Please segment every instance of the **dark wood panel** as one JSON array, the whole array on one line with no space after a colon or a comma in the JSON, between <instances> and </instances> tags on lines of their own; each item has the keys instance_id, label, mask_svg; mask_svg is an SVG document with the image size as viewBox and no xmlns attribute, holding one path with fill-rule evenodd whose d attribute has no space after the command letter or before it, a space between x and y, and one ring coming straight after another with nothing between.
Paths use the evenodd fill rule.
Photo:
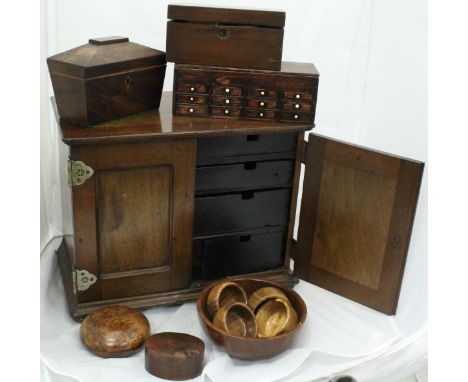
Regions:
<instances>
[{"instance_id":1,"label":"dark wood panel","mask_svg":"<svg viewBox=\"0 0 468 382\"><path fill-rule=\"evenodd\" d=\"M180 64L188 64L207 65L236 68L279 70L281 66L283 39L284 32L282 28L263 28L244 26L196 23L172 21L167 21L166 52L168 61Z\"/></svg>"},{"instance_id":2,"label":"dark wood panel","mask_svg":"<svg viewBox=\"0 0 468 382\"><path fill-rule=\"evenodd\" d=\"M283 27L285 23L286 12L279 11L263 10L241 9L226 8L208 7L173 5L168 5L168 19L189 21L211 23L217 23L238 24L260 26Z\"/></svg>"},{"instance_id":3,"label":"dark wood panel","mask_svg":"<svg viewBox=\"0 0 468 382\"><path fill-rule=\"evenodd\" d=\"M244 155L250 155L289 152L294 152L296 148L296 133L290 134L250 134L242 136L222 137L207 138L198 140L197 153L197 164L202 164L206 158L228 157Z\"/></svg>"},{"instance_id":4,"label":"dark wood panel","mask_svg":"<svg viewBox=\"0 0 468 382\"><path fill-rule=\"evenodd\" d=\"M176 98L178 103L183 104L201 104L206 105L208 100L208 96L206 95L185 94L176 94Z\"/></svg>"},{"instance_id":5,"label":"dark wood panel","mask_svg":"<svg viewBox=\"0 0 468 382\"><path fill-rule=\"evenodd\" d=\"M98 231L100 266L101 274L165 266L170 266L171 260L170 246L171 236L171 198L173 194L172 187L173 183L171 166L159 166L150 168L123 170L105 171L98 174L98 178L96 194L98 202Z\"/></svg>"},{"instance_id":6,"label":"dark wood panel","mask_svg":"<svg viewBox=\"0 0 468 382\"><path fill-rule=\"evenodd\" d=\"M194 240L194 257L200 257L200 275L197 277L205 280L229 276L268 270L283 267L284 251L286 240L286 232L284 227L273 232L232 234L228 235L220 235L212 237L206 237Z\"/></svg>"},{"instance_id":7,"label":"dark wood panel","mask_svg":"<svg viewBox=\"0 0 468 382\"><path fill-rule=\"evenodd\" d=\"M285 188L291 186L294 167L294 162L291 160L283 160L285 161L247 162L236 164L199 167L196 171L196 194L216 193L241 190L268 188Z\"/></svg>"},{"instance_id":8,"label":"dark wood panel","mask_svg":"<svg viewBox=\"0 0 468 382\"><path fill-rule=\"evenodd\" d=\"M236 107L229 107L213 106L209 109L211 109L211 115L221 117L227 117L231 118L238 117L241 115L241 109Z\"/></svg>"},{"instance_id":9,"label":"dark wood panel","mask_svg":"<svg viewBox=\"0 0 468 382\"><path fill-rule=\"evenodd\" d=\"M423 169L423 163L376 152L311 134L308 143L295 266L295 274L306 280L387 314L395 314L412 227Z\"/></svg>"},{"instance_id":10,"label":"dark wood panel","mask_svg":"<svg viewBox=\"0 0 468 382\"><path fill-rule=\"evenodd\" d=\"M211 103L214 105L233 106L237 106L241 105L241 99L240 97L220 96L213 96L211 99Z\"/></svg>"},{"instance_id":11,"label":"dark wood panel","mask_svg":"<svg viewBox=\"0 0 468 382\"><path fill-rule=\"evenodd\" d=\"M286 226L288 221L288 215L291 193L291 189L277 189L279 190L257 191L245 191L241 193L200 197L195 198L195 207L194 230L195 235L203 235L224 232L231 232L255 228L278 226Z\"/></svg>"}]
</instances>

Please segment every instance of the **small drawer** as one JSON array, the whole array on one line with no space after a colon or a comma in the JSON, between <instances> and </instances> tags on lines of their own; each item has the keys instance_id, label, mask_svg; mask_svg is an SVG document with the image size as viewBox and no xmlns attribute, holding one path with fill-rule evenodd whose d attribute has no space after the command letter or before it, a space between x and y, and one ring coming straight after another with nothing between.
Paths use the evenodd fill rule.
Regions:
<instances>
[{"instance_id":1,"label":"small drawer","mask_svg":"<svg viewBox=\"0 0 468 382\"><path fill-rule=\"evenodd\" d=\"M274 120L276 117L276 111L274 110L256 110L248 109L245 114L246 118L261 119L270 120Z\"/></svg>"},{"instance_id":2,"label":"small drawer","mask_svg":"<svg viewBox=\"0 0 468 382\"><path fill-rule=\"evenodd\" d=\"M211 115L215 116L232 117L240 117L241 112L241 108L229 107L220 107L212 106L211 109Z\"/></svg>"},{"instance_id":3,"label":"small drawer","mask_svg":"<svg viewBox=\"0 0 468 382\"><path fill-rule=\"evenodd\" d=\"M286 230L273 232L225 235L200 239L195 239L193 243L193 257L198 260L200 274L198 276L202 279L206 280L241 274L265 271L282 267L284 260L284 253L286 242Z\"/></svg>"},{"instance_id":4,"label":"small drawer","mask_svg":"<svg viewBox=\"0 0 468 382\"><path fill-rule=\"evenodd\" d=\"M264 154L291 153L295 154L297 142L297 133L284 133L282 134L264 134L260 135L256 134L225 137L214 137L198 139L197 150L197 165L220 163L226 163L219 158L232 159L231 163L236 162L236 157Z\"/></svg>"},{"instance_id":5,"label":"small drawer","mask_svg":"<svg viewBox=\"0 0 468 382\"><path fill-rule=\"evenodd\" d=\"M241 96L242 94L242 87L228 86L213 86L212 89L212 94L214 95L235 96Z\"/></svg>"},{"instance_id":6,"label":"small drawer","mask_svg":"<svg viewBox=\"0 0 468 382\"><path fill-rule=\"evenodd\" d=\"M195 197L194 235L205 235L228 232L243 231L250 229L277 226L286 226L288 221L290 197L291 193L291 189L278 189L280 190L260 191L247 191L231 194L200 197Z\"/></svg>"},{"instance_id":7,"label":"small drawer","mask_svg":"<svg viewBox=\"0 0 468 382\"><path fill-rule=\"evenodd\" d=\"M247 107L252 109L256 108L261 109L275 109L277 106L277 101L273 99L248 99L247 102Z\"/></svg>"},{"instance_id":8,"label":"small drawer","mask_svg":"<svg viewBox=\"0 0 468 382\"><path fill-rule=\"evenodd\" d=\"M208 114L208 107L206 106L192 105L176 105L176 115L189 116L193 115L194 116L207 116Z\"/></svg>"},{"instance_id":9,"label":"small drawer","mask_svg":"<svg viewBox=\"0 0 468 382\"><path fill-rule=\"evenodd\" d=\"M291 100L286 100L286 98L283 102L283 106L282 106L284 110L306 111L311 111L312 109L312 103L308 102L299 101Z\"/></svg>"},{"instance_id":10,"label":"small drawer","mask_svg":"<svg viewBox=\"0 0 468 382\"><path fill-rule=\"evenodd\" d=\"M284 91L284 98L290 99L301 100L312 100L313 98L312 94L311 92L293 91Z\"/></svg>"},{"instance_id":11,"label":"small drawer","mask_svg":"<svg viewBox=\"0 0 468 382\"><path fill-rule=\"evenodd\" d=\"M268 98L274 98L278 95L276 90L266 89L259 88L261 89L248 89L247 92L247 96L249 97Z\"/></svg>"},{"instance_id":12,"label":"small drawer","mask_svg":"<svg viewBox=\"0 0 468 382\"><path fill-rule=\"evenodd\" d=\"M230 106L240 106L241 104L241 98L239 97L216 96L215 97L214 95L211 99L211 103L214 105L222 105L227 107Z\"/></svg>"},{"instance_id":13,"label":"small drawer","mask_svg":"<svg viewBox=\"0 0 468 382\"><path fill-rule=\"evenodd\" d=\"M294 172L294 160L285 160L283 161L247 162L237 164L213 166L199 167L196 170L196 182L195 191L197 195L212 193L229 192L248 189L271 188L286 188L291 186Z\"/></svg>"},{"instance_id":14,"label":"small drawer","mask_svg":"<svg viewBox=\"0 0 468 382\"><path fill-rule=\"evenodd\" d=\"M176 103L181 104L207 104L208 96L206 95L200 95L192 94L194 95L182 94L176 94Z\"/></svg>"},{"instance_id":15,"label":"small drawer","mask_svg":"<svg viewBox=\"0 0 468 382\"><path fill-rule=\"evenodd\" d=\"M177 85L177 90L178 92L189 93L199 93L206 94L208 88L206 84L190 84L182 83Z\"/></svg>"},{"instance_id":16,"label":"small drawer","mask_svg":"<svg viewBox=\"0 0 468 382\"><path fill-rule=\"evenodd\" d=\"M289 121L302 122L313 123L314 119L314 113L310 112L304 112L288 111L284 111L280 113L280 120L283 121Z\"/></svg>"}]
</instances>

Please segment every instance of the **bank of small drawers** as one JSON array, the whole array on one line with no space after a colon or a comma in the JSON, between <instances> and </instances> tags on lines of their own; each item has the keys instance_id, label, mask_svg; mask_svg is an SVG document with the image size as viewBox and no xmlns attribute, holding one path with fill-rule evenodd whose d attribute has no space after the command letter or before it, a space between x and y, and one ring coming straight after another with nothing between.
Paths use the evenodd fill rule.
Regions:
<instances>
[{"instance_id":1,"label":"bank of small drawers","mask_svg":"<svg viewBox=\"0 0 468 382\"><path fill-rule=\"evenodd\" d=\"M174 114L180 116L219 117L264 120L272 120L290 122L313 123L315 112L315 103L312 91L308 92L302 91L269 89L265 88L255 88L231 85L227 86L210 85L199 83L180 83L175 86L174 101Z\"/></svg>"},{"instance_id":2,"label":"bank of small drawers","mask_svg":"<svg viewBox=\"0 0 468 382\"><path fill-rule=\"evenodd\" d=\"M225 137L214 137L199 139L197 145L197 156L195 198L193 262L194 278L210 279L245 273L255 272L282 267L283 263L292 187L293 183L297 140L297 133L286 134L240 135ZM239 92L233 87L233 93Z\"/></svg>"}]
</instances>

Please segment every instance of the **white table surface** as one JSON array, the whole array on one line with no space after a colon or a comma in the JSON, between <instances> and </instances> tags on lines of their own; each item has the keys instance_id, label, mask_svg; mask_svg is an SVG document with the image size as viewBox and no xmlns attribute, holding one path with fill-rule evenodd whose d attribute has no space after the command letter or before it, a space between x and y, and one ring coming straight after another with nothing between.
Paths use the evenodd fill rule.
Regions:
<instances>
[{"instance_id":1,"label":"white table surface","mask_svg":"<svg viewBox=\"0 0 468 382\"><path fill-rule=\"evenodd\" d=\"M206 343L204 371L202 375L194 380L220 382L246 381L265 382L275 381L294 382L329 381L333 376L344 374L352 375L359 381L396 382L423 369L427 364L427 327L423 327L409 337L403 336L392 318L350 301L306 282L301 281L294 289L304 298L308 309L308 317L297 339L290 349L271 359L259 361L242 361L229 357L206 336L199 322L194 302L168 307L159 307L143 311L150 323L152 333L167 331L185 332L200 337ZM102 382L113 381L155 381L162 380L147 373L144 368L144 350L128 358L104 359L95 356L85 349L79 338L79 325L68 314L63 287L55 253L61 239L57 238L50 242L41 255L41 373L43 381L63 382L78 381Z\"/></svg>"}]
</instances>

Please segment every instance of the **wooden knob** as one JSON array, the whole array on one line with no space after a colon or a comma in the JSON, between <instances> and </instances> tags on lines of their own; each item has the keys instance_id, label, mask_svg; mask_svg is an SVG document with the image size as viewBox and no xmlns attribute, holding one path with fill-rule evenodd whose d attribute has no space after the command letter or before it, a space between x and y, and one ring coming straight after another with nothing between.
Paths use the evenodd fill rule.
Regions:
<instances>
[{"instance_id":1,"label":"wooden knob","mask_svg":"<svg viewBox=\"0 0 468 382\"><path fill-rule=\"evenodd\" d=\"M80 337L82 342L90 351L99 356L107 358L114 357L126 357L135 353L141 349L146 339L150 333L150 326L146 317L141 313L134 309L122 306L108 306L100 309L88 315L81 324L80 331Z\"/></svg>"},{"instance_id":2,"label":"wooden knob","mask_svg":"<svg viewBox=\"0 0 468 382\"><path fill-rule=\"evenodd\" d=\"M203 369L203 364L205 344L202 340L194 336L184 333L165 332L151 335L147 340L145 346L145 368L149 373L161 378L172 380L183 380L192 379L200 375Z\"/></svg>"}]
</instances>

